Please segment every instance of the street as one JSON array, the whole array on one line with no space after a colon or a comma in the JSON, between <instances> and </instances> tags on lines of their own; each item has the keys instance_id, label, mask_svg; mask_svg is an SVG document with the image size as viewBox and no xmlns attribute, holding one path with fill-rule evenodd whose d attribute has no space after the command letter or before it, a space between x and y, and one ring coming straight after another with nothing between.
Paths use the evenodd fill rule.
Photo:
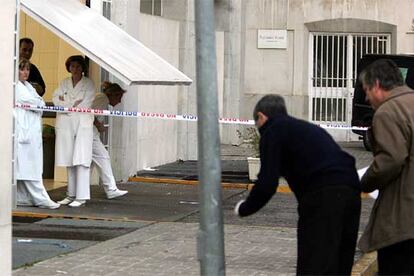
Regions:
<instances>
[{"instance_id":1,"label":"street","mask_svg":"<svg viewBox=\"0 0 414 276\"><path fill-rule=\"evenodd\" d=\"M102 187L92 186L92 198L84 208L70 208L64 206L56 210L47 210L35 208L19 208L20 219L15 219L13 226L13 267L23 267L14 271L13 275L118 275L122 272L122 275L199 275L199 264L197 260L197 242L199 214L198 209L198 186L192 185L132 182L118 185L122 189L127 189L130 193L122 199L106 200ZM225 230L226 275L257 275L294 274L296 265L296 242L297 204L292 193L277 193L269 203L257 214L243 219L235 216L233 212L234 205L249 192L244 188L223 189L223 210ZM229 172L228 165L234 172L245 170L242 157L245 153L238 148L225 147L222 151L222 159L234 159L224 163L223 167ZM342 144L344 149L356 157L358 168L368 165L371 159L371 153L365 151L358 142ZM188 169L180 172L171 170L171 164L157 170L163 178L171 177L166 171L184 179L188 175L194 175L196 168L194 162L184 163L177 165ZM374 199L363 198L362 205L360 232L365 228ZM64 187L50 192L52 198L57 199L64 196L66 189ZM38 219L24 218L24 214L30 214ZM357 251L355 259L361 258L361 252ZM31 263L45 260L32 266ZM152 173L151 177L157 177L156 173Z\"/></svg>"}]
</instances>

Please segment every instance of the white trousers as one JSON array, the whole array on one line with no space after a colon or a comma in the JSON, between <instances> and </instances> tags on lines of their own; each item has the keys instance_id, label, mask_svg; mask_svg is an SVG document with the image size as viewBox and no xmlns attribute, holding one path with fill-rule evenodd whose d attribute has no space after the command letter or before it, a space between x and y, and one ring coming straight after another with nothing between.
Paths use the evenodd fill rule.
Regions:
<instances>
[{"instance_id":1,"label":"white trousers","mask_svg":"<svg viewBox=\"0 0 414 276\"><path fill-rule=\"evenodd\" d=\"M100 179L100 184L102 184L105 192L113 191L117 189L115 180L111 166L111 161L108 152L102 143L98 135L94 135L93 141L92 152L92 163L91 167L95 166L97 167Z\"/></svg>"},{"instance_id":2,"label":"white trousers","mask_svg":"<svg viewBox=\"0 0 414 276\"><path fill-rule=\"evenodd\" d=\"M43 205L49 205L50 198L45 188L44 189L43 181L25 180L17 180L17 205L32 205L36 206Z\"/></svg>"},{"instance_id":3,"label":"white trousers","mask_svg":"<svg viewBox=\"0 0 414 276\"><path fill-rule=\"evenodd\" d=\"M90 167L87 167L80 165L76 166L67 167L68 179L68 191L67 195L70 197L73 197L79 200L90 200Z\"/></svg>"}]
</instances>

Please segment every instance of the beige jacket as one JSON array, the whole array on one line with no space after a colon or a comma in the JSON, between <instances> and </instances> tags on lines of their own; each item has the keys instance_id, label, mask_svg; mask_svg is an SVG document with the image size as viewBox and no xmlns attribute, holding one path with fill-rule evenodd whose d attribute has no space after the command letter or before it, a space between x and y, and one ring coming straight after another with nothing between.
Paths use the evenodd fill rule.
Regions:
<instances>
[{"instance_id":1,"label":"beige jacket","mask_svg":"<svg viewBox=\"0 0 414 276\"><path fill-rule=\"evenodd\" d=\"M374 137L374 160L361 181L363 192L370 192L378 188L379 195L373 207L369 222L359 242L360 249L367 253L408 239L414 239L414 91L405 85L392 90L391 95L381 105L374 114L372 129Z\"/></svg>"}]
</instances>

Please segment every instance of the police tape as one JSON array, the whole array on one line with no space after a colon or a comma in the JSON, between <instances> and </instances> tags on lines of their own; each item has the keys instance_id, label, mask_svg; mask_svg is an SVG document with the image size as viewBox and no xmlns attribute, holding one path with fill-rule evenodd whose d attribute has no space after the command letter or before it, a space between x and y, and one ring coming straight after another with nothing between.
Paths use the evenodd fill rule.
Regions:
<instances>
[{"instance_id":1,"label":"police tape","mask_svg":"<svg viewBox=\"0 0 414 276\"><path fill-rule=\"evenodd\" d=\"M25 104L15 104L15 107L20 108L31 110L46 111L50 112L63 113L77 113L90 114L100 116L108 116L132 118L148 118L166 120L191 121L195 122L198 120L197 116L191 115L183 115L171 114L148 112L129 111L111 110L106 110L87 108L73 107L69 108L60 106L41 106ZM219 123L230 124L235 124L254 125L254 120L246 120L234 118L219 118Z\"/></svg>"},{"instance_id":2,"label":"police tape","mask_svg":"<svg viewBox=\"0 0 414 276\"><path fill-rule=\"evenodd\" d=\"M166 120L185 121L190 121L195 122L198 120L197 116L191 115L183 115L160 113L149 112L127 111L94 109L90 108L70 107L70 108L59 106L42 106L26 104L15 104L15 107L24 109L42 111L61 113L80 113L101 116L126 117L127 118L146 118ZM234 118L219 118L219 123L228 124L255 125L254 120L249 120ZM359 130L366 130L366 127L362 127L348 126L337 124L316 124L320 127L326 129Z\"/></svg>"}]
</instances>

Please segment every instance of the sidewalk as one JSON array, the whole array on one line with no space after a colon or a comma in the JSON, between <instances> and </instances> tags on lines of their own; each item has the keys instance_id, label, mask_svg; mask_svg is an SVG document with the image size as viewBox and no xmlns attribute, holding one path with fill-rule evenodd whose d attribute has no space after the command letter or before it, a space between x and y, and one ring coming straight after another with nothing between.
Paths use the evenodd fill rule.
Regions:
<instances>
[{"instance_id":1,"label":"sidewalk","mask_svg":"<svg viewBox=\"0 0 414 276\"><path fill-rule=\"evenodd\" d=\"M199 265L197 253L198 212L191 212L190 214L179 216L174 220L167 222L161 218L145 224L137 230L123 236L97 244L87 248L38 263L32 266L15 270L12 274L17 276L24 275L38 276L51 275L193 275L199 275ZM223 212L224 218L226 275L294 275L296 268L296 203L292 193L277 194L271 202L257 215L242 219L232 215L232 208L237 201L248 193L228 191L229 195L223 202ZM358 168L368 165L371 159L371 154L362 149L360 143L348 143L343 145L344 149L356 157ZM376 256L362 256L361 252L357 252L356 257L357 261L353 275L371 275L363 272L372 268ZM361 220L360 232L365 227L373 201L372 199L364 199ZM244 154L239 148L228 147L221 151L235 160ZM193 187L195 192L198 187ZM152 203L157 206L157 201Z\"/></svg>"},{"instance_id":2,"label":"sidewalk","mask_svg":"<svg viewBox=\"0 0 414 276\"><path fill-rule=\"evenodd\" d=\"M30 275L34 276L57 275L141 275L199 275L199 265L196 252L196 237L198 229L198 224L192 223L157 223L128 234L90 247L68 255L51 259L35 265L26 269L21 269L13 273L13 275ZM226 275L272 275L291 274L295 273L296 239L295 229L289 228L255 227L230 225L225 225Z\"/></svg>"},{"instance_id":3,"label":"sidewalk","mask_svg":"<svg viewBox=\"0 0 414 276\"><path fill-rule=\"evenodd\" d=\"M73 253L46 260L31 267L20 269L14 272L14 276L27 275L35 276L58 275L110 275L114 276L121 275L199 275L199 265L196 252L196 238L199 224L193 223L159 223L153 224L131 233L90 247ZM232 225L225 225L226 275L240 276L245 275L294 275L296 268L296 229L285 227L263 227ZM354 275L361 275L357 271ZM359 271L367 268L363 267Z\"/></svg>"}]
</instances>

